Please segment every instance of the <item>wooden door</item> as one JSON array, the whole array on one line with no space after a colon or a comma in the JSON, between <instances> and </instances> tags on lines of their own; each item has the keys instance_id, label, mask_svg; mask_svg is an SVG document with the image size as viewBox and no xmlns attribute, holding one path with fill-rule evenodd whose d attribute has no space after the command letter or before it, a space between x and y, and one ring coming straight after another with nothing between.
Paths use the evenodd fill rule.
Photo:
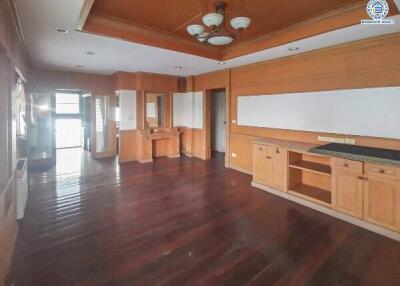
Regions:
<instances>
[{"instance_id":1,"label":"wooden door","mask_svg":"<svg viewBox=\"0 0 400 286\"><path fill-rule=\"evenodd\" d=\"M270 186L278 190L287 192L287 171L288 167L287 158L287 150L276 147L271 147L270 155L271 161L270 178L271 178L270 182Z\"/></svg>"},{"instance_id":2,"label":"wooden door","mask_svg":"<svg viewBox=\"0 0 400 286\"><path fill-rule=\"evenodd\" d=\"M394 180L384 179L380 177L371 176L366 179L364 189L364 220L395 230L400 231L400 182Z\"/></svg>"},{"instance_id":3,"label":"wooden door","mask_svg":"<svg viewBox=\"0 0 400 286\"><path fill-rule=\"evenodd\" d=\"M350 170L339 169L333 168L332 177L332 204L333 208L339 211L352 216L359 218L363 218L363 192L364 182L363 178L360 173L355 172Z\"/></svg>"},{"instance_id":4,"label":"wooden door","mask_svg":"<svg viewBox=\"0 0 400 286\"><path fill-rule=\"evenodd\" d=\"M253 144L253 180L258 183L266 185L268 185L270 181L268 174L268 173L270 162L267 157L268 157L268 146L260 144Z\"/></svg>"}]
</instances>

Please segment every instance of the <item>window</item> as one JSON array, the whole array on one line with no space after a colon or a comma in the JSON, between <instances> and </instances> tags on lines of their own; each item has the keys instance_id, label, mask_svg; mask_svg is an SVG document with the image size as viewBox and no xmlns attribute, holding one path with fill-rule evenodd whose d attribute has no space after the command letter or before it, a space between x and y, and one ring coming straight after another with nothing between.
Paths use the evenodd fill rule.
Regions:
<instances>
[{"instance_id":1,"label":"window","mask_svg":"<svg viewBox=\"0 0 400 286\"><path fill-rule=\"evenodd\" d=\"M67 93L56 93L56 114L75 114L75 115L80 113L80 96L79 94Z\"/></svg>"}]
</instances>

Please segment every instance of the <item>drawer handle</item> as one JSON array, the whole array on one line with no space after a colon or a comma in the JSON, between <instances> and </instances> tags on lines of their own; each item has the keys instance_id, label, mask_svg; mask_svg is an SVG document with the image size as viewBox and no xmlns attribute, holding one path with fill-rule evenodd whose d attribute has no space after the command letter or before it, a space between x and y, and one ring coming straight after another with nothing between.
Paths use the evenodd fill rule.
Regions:
<instances>
[{"instance_id":1,"label":"drawer handle","mask_svg":"<svg viewBox=\"0 0 400 286\"><path fill-rule=\"evenodd\" d=\"M379 173L384 174L385 174L385 170L381 169L380 168Z\"/></svg>"},{"instance_id":2,"label":"drawer handle","mask_svg":"<svg viewBox=\"0 0 400 286\"><path fill-rule=\"evenodd\" d=\"M259 149L261 152L263 150L261 146Z\"/></svg>"},{"instance_id":3,"label":"drawer handle","mask_svg":"<svg viewBox=\"0 0 400 286\"><path fill-rule=\"evenodd\" d=\"M279 148L276 148L276 153L279 154L280 152Z\"/></svg>"},{"instance_id":4,"label":"drawer handle","mask_svg":"<svg viewBox=\"0 0 400 286\"><path fill-rule=\"evenodd\" d=\"M344 163L344 167L349 167L349 164L348 163Z\"/></svg>"},{"instance_id":5,"label":"drawer handle","mask_svg":"<svg viewBox=\"0 0 400 286\"><path fill-rule=\"evenodd\" d=\"M265 157L268 159L272 159L272 157L268 156Z\"/></svg>"}]
</instances>

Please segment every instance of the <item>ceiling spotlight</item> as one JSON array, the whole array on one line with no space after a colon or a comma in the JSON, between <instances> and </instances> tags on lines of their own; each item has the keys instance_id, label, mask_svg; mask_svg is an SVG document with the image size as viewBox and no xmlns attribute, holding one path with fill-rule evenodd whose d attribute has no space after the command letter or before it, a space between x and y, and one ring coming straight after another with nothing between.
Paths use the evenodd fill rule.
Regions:
<instances>
[{"instance_id":1,"label":"ceiling spotlight","mask_svg":"<svg viewBox=\"0 0 400 286\"><path fill-rule=\"evenodd\" d=\"M221 66L226 64L226 62L219 62L219 66L220 64Z\"/></svg>"},{"instance_id":2,"label":"ceiling spotlight","mask_svg":"<svg viewBox=\"0 0 400 286\"><path fill-rule=\"evenodd\" d=\"M288 51L293 52L293 51L297 51L301 48L297 47L291 47L293 48L289 48Z\"/></svg>"},{"instance_id":3,"label":"ceiling spotlight","mask_svg":"<svg viewBox=\"0 0 400 286\"><path fill-rule=\"evenodd\" d=\"M174 68L178 70L182 70L184 68L181 66L175 66Z\"/></svg>"},{"instance_id":4,"label":"ceiling spotlight","mask_svg":"<svg viewBox=\"0 0 400 286\"><path fill-rule=\"evenodd\" d=\"M58 27L56 29L57 32L67 34L68 32L68 30Z\"/></svg>"},{"instance_id":5,"label":"ceiling spotlight","mask_svg":"<svg viewBox=\"0 0 400 286\"><path fill-rule=\"evenodd\" d=\"M87 51L89 52L86 52L87 55L95 55L95 52Z\"/></svg>"},{"instance_id":6,"label":"ceiling spotlight","mask_svg":"<svg viewBox=\"0 0 400 286\"><path fill-rule=\"evenodd\" d=\"M81 65L76 65L77 68L83 68L85 66Z\"/></svg>"}]
</instances>

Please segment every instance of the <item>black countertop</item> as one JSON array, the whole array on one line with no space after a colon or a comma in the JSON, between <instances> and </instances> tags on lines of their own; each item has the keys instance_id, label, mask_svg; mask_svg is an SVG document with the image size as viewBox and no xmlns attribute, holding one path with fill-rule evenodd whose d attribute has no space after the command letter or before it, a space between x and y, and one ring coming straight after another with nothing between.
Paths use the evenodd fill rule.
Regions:
<instances>
[{"instance_id":1,"label":"black countertop","mask_svg":"<svg viewBox=\"0 0 400 286\"><path fill-rule=\"evenodd\" d=\"M367 161L387 164L391 164L400 165L400 151L388 149L368 147L352 145L332 143L314 148L309 151L313 153L336 156L358 161Z\"/></svg>"}]
</instances>

